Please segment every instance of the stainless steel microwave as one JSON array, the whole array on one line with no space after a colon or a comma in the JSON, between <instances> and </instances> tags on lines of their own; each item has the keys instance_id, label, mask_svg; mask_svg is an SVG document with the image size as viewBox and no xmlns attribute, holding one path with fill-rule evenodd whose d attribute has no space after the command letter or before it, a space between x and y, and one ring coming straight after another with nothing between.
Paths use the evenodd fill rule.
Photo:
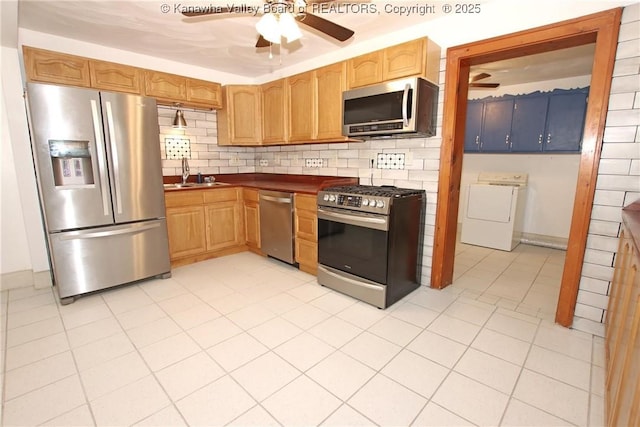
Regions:
<instances>
[{"instance_id":1,"label":"stainless steel microwave","mask_svg":"<svg viewBox=\"0 0 640 427\"><path fill-rule=\"evenodd\" d=\"M436 121L439 89L437 85L418 77L413 77L355 89L343 92L343 134L351 137L362 138L387 137L402 137L433 136L436 131Z\"/></svg>"}]
</instances>

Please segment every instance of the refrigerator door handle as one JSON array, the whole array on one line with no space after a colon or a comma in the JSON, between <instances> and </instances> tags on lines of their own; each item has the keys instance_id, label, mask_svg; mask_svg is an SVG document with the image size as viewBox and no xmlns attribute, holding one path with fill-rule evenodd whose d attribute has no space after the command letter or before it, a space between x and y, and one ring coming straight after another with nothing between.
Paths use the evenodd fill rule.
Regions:
<instances>
[{"instance_id":1,"label":"refrigerator door handle","mask_svg":"<svg viewBox=\"0 0 640 427\"><path fill-rule=\"evenodd\" d=\"M133 234L152 229L160 227L161 223L155 222L154 223L136 226L132 225L123 228L101 231L86 231L66 232L63 236L59 237L61 241L66 240L87 239L100 238L113 236L127 234Z\"/></svg>"},{"instance_id":2,"label":"refrigerator door handle","mask_svg":"<svg viewBox=\"0 0 640 427\"><path fill-rule=\"evenodd\" d=\"M107 123L109 131L109 141L111 148L111 155L114 168L115 196L116 201L115 202L118 215L122 213L121 187L119 173L119 166L115 128L111 103L108 101L104 104L106 105Z\"/></svg>"},{"instance_id":3,"label":"refrigerator door handle","mask_svg":"<svg viewBox=\"0 0 640 427\"><path fill-rule=\"evenodd\" d=\"M108 196L106 170L105 155L102 144L102 137L99 125L100 121L97 103L95 100L91 100L91 105L93 124L98 161L100 186L103 208L103 212L105 216L109 216L109 208L110 202Z\"/></svg>"}]
</instances>

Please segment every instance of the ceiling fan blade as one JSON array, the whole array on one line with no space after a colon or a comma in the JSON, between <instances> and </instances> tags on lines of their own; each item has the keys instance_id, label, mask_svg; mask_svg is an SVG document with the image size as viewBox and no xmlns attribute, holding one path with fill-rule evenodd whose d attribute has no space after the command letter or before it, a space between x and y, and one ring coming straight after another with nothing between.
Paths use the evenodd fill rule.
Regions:
<instances>
[{"instance_id":1,"label":"ceiling fan blade","mask_svg":"<svg viewBox=\"0 0 640 427\"><path fill-rule=\"evenodd\" d=\"M271 43L267 40L261 35L260 35L256 43L255 47L258 48L266 47L270 46Z\"/></svg>"},{"instance_id":2,"label":"ceiling fan blade","mask_svg":"<svg viewBox=\"0 0 640 427\"><path fill-rule=\"evenodd\" d=\"M491 77L491 75L487 73L481 72L483 73L480 73L471 78L470 82L475 82L479 80L485 79Z\"/></svg>"},{"instance_id":3,"label":"ceiling fan blade","mask_svg":"<svg viewBox=\"0 0 640 427\"><path fill-rule=\"evenodd\" d=\"M469 87L478 88L496 88L500 86L500 84L498 83L471 83L470 82Z\"/></svg>"},{"instance_id":4,"label":"ceiling fan blade","mask_svg":"<svg viewBox=\"0 0 640 427\"><path fill-rule=\"evenodd\" d=\"M346 41L354 35L354 31L346 28L320 17L310 13L306 13L296 17L298 21L308 26L318 30L340 41Z\"/></svg>"},{"instance_id":5,"label":"ceiling fan blade","mask_svg":"<svg viewBox=\"0 0 640 427\"><path fill-rule=\"evenodd\" d=\"M231 9L227 7L206 7L201 10L192 12L186 11L182 12L183 15L189 17L193 17L209 15L214 14L227 13L231 12Z\"/></svg>"}]
</instances>

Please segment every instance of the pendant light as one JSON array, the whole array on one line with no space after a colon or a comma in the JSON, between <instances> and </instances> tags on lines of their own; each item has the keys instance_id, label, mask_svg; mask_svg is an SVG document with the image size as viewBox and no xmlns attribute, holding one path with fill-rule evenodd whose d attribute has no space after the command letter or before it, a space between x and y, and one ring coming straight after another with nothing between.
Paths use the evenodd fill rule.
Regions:
<instances>
[{"instance_id":1,"label":"pendant light","mask_svg":"<svg viewBox=\"0 0 640 427\"><path fill-rule=\"evenodd\" d=\"M175 104L177 108L175 116L173 120L173 122L172 127L178 129L183 129L187 127L187 124L183 114L182 110L179 109L180 108L180 104Z\"/></svg>"}]
</instances>

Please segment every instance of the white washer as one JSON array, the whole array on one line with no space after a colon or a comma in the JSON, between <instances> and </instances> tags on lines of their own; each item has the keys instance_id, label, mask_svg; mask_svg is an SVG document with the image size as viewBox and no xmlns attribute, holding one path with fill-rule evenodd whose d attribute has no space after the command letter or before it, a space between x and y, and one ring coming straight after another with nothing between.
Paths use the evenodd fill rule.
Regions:
<instances>
[{"instance_id":1,"label":"white washer","mask_svg":"<svg viewBox=\"0 0 640 427\"><path fill-rule=\"evenodd\" d=\"M520 173L498 173L484 172L479 174L477 182L468 186L461 233L461 242L486 247L507 251L513 250L519 243L521 239L528 174Z\"/></svg>"}]
</instances>

